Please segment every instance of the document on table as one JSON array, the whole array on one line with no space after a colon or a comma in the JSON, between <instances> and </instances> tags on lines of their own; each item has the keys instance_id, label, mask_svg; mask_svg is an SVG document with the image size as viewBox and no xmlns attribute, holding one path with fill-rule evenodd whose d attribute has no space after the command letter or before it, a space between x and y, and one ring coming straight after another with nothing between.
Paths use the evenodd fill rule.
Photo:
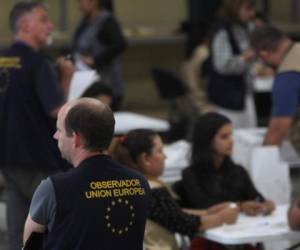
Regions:
<instances>
[{"instance_id":1,"label":"document on table","mask_svg":"<svg viewBox=\"0 0 300 250\"><path fill-rule=\"evenodd\" d=\"M213 241L218 242L222 244L229 244L233 245L237 244L254 243L275 240L280 240L293 237L300 237L300 232L295 232L289 229L287 221L287 213L288 205L279 205L276 209L271 215L263 216L250 217L240 213L238 220L235 224L231 225L224 225L220 227L214 229L208 230L202 234L202 236Z\"/></svg>"}]
</instances>

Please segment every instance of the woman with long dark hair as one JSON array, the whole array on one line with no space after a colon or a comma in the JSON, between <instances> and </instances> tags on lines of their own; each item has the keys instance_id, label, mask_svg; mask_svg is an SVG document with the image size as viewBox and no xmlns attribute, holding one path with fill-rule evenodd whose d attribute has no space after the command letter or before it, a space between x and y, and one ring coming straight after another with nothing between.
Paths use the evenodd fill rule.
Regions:
<instances>
[{"instance_id":1,"label":"woman with long dark hair","mask_svg":"<svg viewBox=\"0 0 300 250\"><path fill-rule=\"evenodd\" d=\"M204 209L207 207L224 202L237 202L242 212L252 215L271 212L274 208L274 204L270 201L266 201L264 197L258 192L246 170L241 166L234 163L231 156L233 146L232 133L232 126L230 120L226 117L217 113L208 113L199 117L196 121L192 138L192 145L191 162L190 167L183 171L182 181L184 192L184 197L187 207ZM189 192L193 189L193 193Z\"/></svg>"},{"instance_id":2,"label":"woman with long dark hair","mask_svg":"<svg viewBox=\"0 0 300 250\"><path fill-rule=\"evenodd\" d=\"M231 156L233 146L231 121L226 117L217 113L208 113L198 117L195 124L192 140L191 165L182 172L181 192L181 196L184 206L190 208L204 209L214 205L220 205L234 202L238 207L240 211L252 216L271 213L274 209L274 203L264 198L255 187L250 177L245 169L241 166L234 163ZM193 245L205 245L209 244L218 245L201 239L193 240ZM225 249L221 245L213 249ZM198 246L191 249L201 249ZM251 249L248 245L246 249Z\"/></svg>"}]
</instances>

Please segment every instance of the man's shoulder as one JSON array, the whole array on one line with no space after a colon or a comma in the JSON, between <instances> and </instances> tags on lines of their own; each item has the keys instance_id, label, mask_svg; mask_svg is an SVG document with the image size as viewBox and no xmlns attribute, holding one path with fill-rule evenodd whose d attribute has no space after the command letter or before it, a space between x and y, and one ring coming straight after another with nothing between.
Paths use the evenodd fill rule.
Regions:
<instances>
[{"instance_id":1,"label":"man's shoulder","mask_svg":"<svg viewBox=\"0 0 300 250\"><path fill-rule=\"evenodd\" d=\"M10 62L10 58L14 59L19 61L20 64L29 66L32 65L36 65L36 66L40 65L47 60L47 58L42 52L33 50L31 47L23 43L13 43L9 48L5 49L0 52L0 56L1 60L5 62L5 63Z\"/></svg>"}]
</instances>

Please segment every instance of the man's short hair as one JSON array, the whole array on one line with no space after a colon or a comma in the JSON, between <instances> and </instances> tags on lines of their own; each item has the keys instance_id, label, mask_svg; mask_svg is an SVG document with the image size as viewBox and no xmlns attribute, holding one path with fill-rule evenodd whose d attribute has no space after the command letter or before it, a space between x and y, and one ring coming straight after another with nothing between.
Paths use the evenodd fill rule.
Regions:
<instances>
[{"instance_id":1,"label":"man's short hair","mask_svg":"<svg viewBox=\"0 0 300 250\"><path fill-rule=\"evenodd\" d=\"M111 110L107 105L103 104L103 106L98 105L94 105L90 103L86 102L80 102L71 107L65 118L64 124L67 136L71 136L73 132L78 133L84 141L84 149L94 152L100 152L107 149L110 144L112 138L114 133L114 129L115 121L113 114Z\"/></svg>"},{"instance_id":2,"label":"man's short hair","mask_svg":"<svg viewBox=\"0 0 300 250\"><path fill-rule=\"evenodd\" d=\"M14 34L15 33L16 33L18 29L17 24L19 19L25 14L31 12L34 8L39 7L46 8L44 4L40 2L20 2L16 4L15 4L11 11L10 10L9 18L9 22L10 28Z\"/></svg>"},{"instance_id":3,"label":"man's short hair","mask_svg":"<svg viewBox=\"0 0 300 250\"><path fill-rule=\"evenodd\" d=\"M251 45L254 50L259 51L263 50L274 51L277 49L281 41L287 37L285 34L278 29L272 26L265 26L260 28L259 28L254 31L251 36Z\"/></svg>"}]
</instances>

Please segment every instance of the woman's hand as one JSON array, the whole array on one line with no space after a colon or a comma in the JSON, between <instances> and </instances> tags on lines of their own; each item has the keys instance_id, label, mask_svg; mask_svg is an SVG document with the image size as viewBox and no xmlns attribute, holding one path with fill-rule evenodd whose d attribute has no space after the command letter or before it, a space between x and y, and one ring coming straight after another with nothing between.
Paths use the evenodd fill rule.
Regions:
<instances>
[{"instance_id":1,"label":"woman's hand","mask_svg":"<svg viewBox=\"0 0 300 250\"><path fill-rule=\"evenodd\" d=\"M219 212L218 211L218 216L220 217L223 222L224 223L228 224L232 224L236 222L238 216L239 210L236 206L236 208L226 207L228 208L225 208Z\"/></svg>"},{"instance_id":2,"label":"woman's hand","mask_svg":"<svg viewBox=\"0 0 300 250\"><path fill-rule=\"evenodd\" d=\"M274 202L268 200L262 203L262 213L265 214L269 214L273 212L275 208L275 206Z\"/></svg>"},{"instance_id":3,"label":"woman's hand","mask_svg":"<svg viewBox=\"0 0 300 250\"><path fill-rule=\"evenodd\" d=\"M210 207L206 210L208 214L211 214L216 213L224 209L229 207L231 203L232 202L225 202L221 203L214 205Z\"/></svg>"},{"instance_id":4,"label":"woman's hand","mask_svg":"<svg viewBox=\"0 0 300 250\"><path fill-rule=\"evenodd\" d=\"M262 213L263 209L262 203L255 201L244 201L246 202L241 202L240 207L241 211L248 215L253 216L257 215L261 213Z\"/></svg>"}]
</instances>

